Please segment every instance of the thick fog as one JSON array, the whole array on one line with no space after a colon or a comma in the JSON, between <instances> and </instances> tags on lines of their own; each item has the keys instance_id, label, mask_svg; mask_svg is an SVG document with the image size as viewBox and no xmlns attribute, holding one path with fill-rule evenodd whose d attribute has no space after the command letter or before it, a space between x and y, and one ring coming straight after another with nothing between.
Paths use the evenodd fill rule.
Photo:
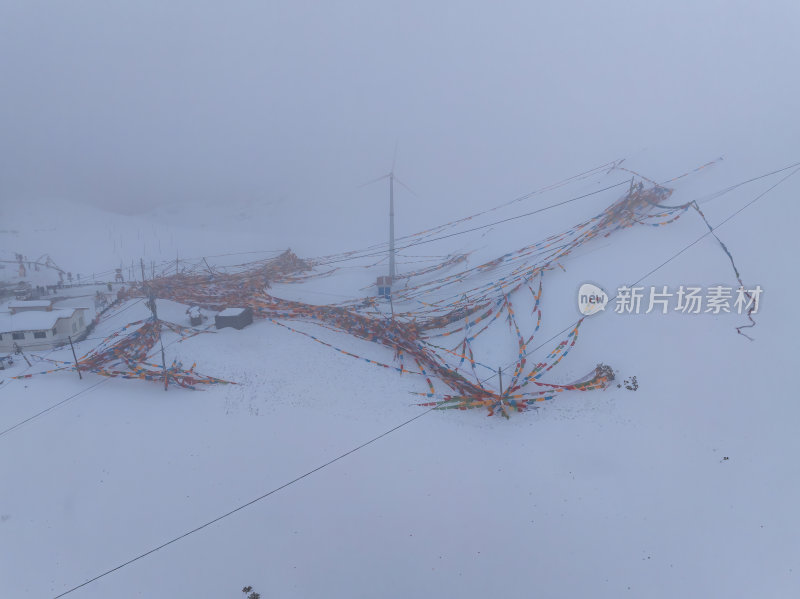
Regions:
<instances>
[{"instance_id":1,"label":"thick fog","mask_svg":"<svg viewBox=\"0 0 800 599\"><path fill-rule=\"evenodd\" d=\"M798 2L671 1L667 2L300 2L100 1L46 2L0 1L0 203L50 198L87 202L125 213L142 212L164 202L302 200L305 204L339 202L347 209L359 208L346 202L359 184L389 171L397 147L397 173L420 195L411 208L435 205L459 212L510 197L609 160L646 154L643 163L657 178L726 154L743 154L767 168L795 160L800 128L796 114L799 8Z\"/></svg>"},{"instance_id":2,"label":"thick fog","mask_svg":"<svg viewBox=\"0 0 800 599\"><path fill-rule=\"evenodd\" d=\"M426 0L0 0L0 598L440 598L800 597L800 500L797 368L797 269L800 180L800 0L526 0L522 1ZM394 187L395 220L387 215L390 169L405 184Z\"/></svg>"}]
</instances>

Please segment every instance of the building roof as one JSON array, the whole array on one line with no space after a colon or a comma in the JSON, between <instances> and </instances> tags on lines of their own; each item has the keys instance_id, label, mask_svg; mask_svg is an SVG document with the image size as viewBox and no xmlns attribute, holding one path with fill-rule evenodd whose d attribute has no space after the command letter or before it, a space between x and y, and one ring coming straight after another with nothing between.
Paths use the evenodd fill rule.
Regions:
<instances>
[{"instance_id":1,"label":"building roof","mask_svg":"<svg viewBox=\"0 0 800 599\"><path fill-rule=\"evenodd\" d=\"M51 300L30 300L26 301L13 301L7 306L11 309L36 308L49 308L51 305Z\"/></svg>"},{"instance_id":2,"label":"building roof","mask_svg":"<svg viewBox=\"0 0 800 599\"><path fill-rule=\"evenodd\" d=\"M7 313L0 313L0 333L26 331L39 331L52 329L56 324L59 319L68 318L72 317L79 308L69 308L65 309L55 309L51 311L26 311L11 315Z\"/></svg>"},{"instance_id":3,"label":"building roof","mask_svg":"<svg viewBox=\"0 0 800 599\"><path fill-rule=\"evenodd\" d=\"M229 317L238 316L245 312L246 308L239 308L231 307L223 310L217 315L224 317Z\"/></svg>"}]
</instances>

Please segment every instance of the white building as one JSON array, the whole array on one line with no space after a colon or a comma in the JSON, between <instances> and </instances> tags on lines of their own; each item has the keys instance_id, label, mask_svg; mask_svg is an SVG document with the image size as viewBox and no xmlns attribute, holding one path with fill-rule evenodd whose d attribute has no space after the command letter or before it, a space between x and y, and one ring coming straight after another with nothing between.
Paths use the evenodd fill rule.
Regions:
<instances>
[{"instance_id":1,"label":"white building","mask_svg":"<svg viewBox=\"0 0 800 599\"><path fill-rule=\"evenodd\" d=\"M51 300L39 300L35 301L15 301L8 305L9 312L0 312L0 353L8 353L14 351L17 346L23 350L43 350L68 343L69 335L75 339L85 332L88 325L86 312L89 308L53 308Z\"/></svg>"}]
</instances>

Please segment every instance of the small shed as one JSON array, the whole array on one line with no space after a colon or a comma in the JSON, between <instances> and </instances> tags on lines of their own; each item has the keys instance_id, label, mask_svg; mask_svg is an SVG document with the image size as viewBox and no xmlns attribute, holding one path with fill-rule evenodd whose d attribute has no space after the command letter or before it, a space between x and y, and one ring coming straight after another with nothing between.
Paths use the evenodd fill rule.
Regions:
<instances>
[{"instance_id":1,"label":"small shed","mask_svg":"<svg viewBox=\"0 0 800 599\"><path fill-rule=\"evenodd\" d=\"M198 306L191 306L185 311L189 317L191 326L197 326L201 325L204 319L204 316Z\"/></svg>"},{"instance_id":2,"label":"small shed","mask_svg":"<svg viewBox=\"0 0 800 599\"><path fill-rule=\"evenodd\" d=\"M253 322L253 310L249 307L243 308L231 307L218 313L215 317L215 325L217 329L229 327L241 329Z\"/></svg>"}]
</instances>

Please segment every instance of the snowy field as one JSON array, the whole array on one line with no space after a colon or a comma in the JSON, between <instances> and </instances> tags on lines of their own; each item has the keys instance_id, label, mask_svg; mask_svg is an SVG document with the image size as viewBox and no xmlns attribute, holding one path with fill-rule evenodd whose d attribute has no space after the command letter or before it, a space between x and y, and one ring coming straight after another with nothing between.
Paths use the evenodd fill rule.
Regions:
<instances>
[{"instance_id":1,"label":"snowy field","mask_svg":"<svg viewBox=\"0 0 800 599\"><path fill-rule=\"evenodd\" d=\"M255 599L247 585L264 599L795 599L800 597L800 395L796 388L800 284L800 120L797 116L800 4L795 0L704 0L569 2L162 0L0 1L0 324L23 321L10 311L20 284L63 286L47 296L57 308L87 307L97 323L74 347L85 368L80 379L70 347L31 347L0 372L0 599ZM762 288L754 326L739 312L681 314L672 296L668 313L616 313L616 293L624 285L650 287L738 288ZM389 275L389 173L393 184L398 275L391 303L377 297L376 278ZM579 323L578 289L589 282L612 298L604 311L587 317ZM257 317L241 330L214 327L218 311L246 307ZM449 392L479 409L433 409ZM62 321L25 341L68 335L72 324ZM550 397L514 412L515 392ZM522 355L529 380L520 392L512 382ZM121 298L106 311L96 292ZM463 360L471 332L475 365ZM433 393L414 358L428 366Z\"/></svg>"},{"instance_id":2,"label":"snowy field","mask_svg":"<svg viewBox=\"0 0 800 599\"><path fill-rule=\"evenodd\" d=\"M69 594L73 597L234 597L249 583L266 597L791 597L800 593L800 528L796 424L800 415L794 385L797 279L787 274L798 246L794 228L800 179L794 176L719 229L746 283L765 288L751 343L734 330L746 320L740 315L621 315L609 310L585 321L578 344L552 374L557 383L576 379L601 362L613 365L619 379L637 376L638 391L613 386L603 391L568 393L508 420L480 411L429 411L415 405L426 385L421 377L389 371L345 355L262 320L239 331L229 328L187 340L165 334L167 361L196 362L199 372L239 383L190 391L144 382L62 372L14 380L8 377L45 369L17 359L12 370L0 371L0 597L53 597L294 480L386 432L392 432L255 503ZM666 227L628 229L580 249L545 279L543 341L578 319L575 291L584 280L599 282L607 291L639 279L708 231L693 211ZM541 214L428 245L424 255L470 250L469 265L529 243L593 215L621 195L615 189ZM51 233L48 250L55 260L107 272L120 258L113 250L156 228L157 213L125 218L82 207L101 251L90 256ZM730 263L713 237L707 236L645 279L642 285L736 284ZM343 268L336 276L271 289L274 295L318 304L362 296L384 266ZM176 245L189 259L244 243L228 224L207 218L206 225L153 233L173 245L143 257L168 263ZM675 184L671 205L699 198L763 172L724 162ZM504 208L478 224L534 210L618 181L613 173ZM790 172L749 184L701 206L711 223L719 223ZM106 314L97 329L77 348L80 356L118 328L150 315L143 302L131 300ZM356 354L391 364L391 350L305 323L290 324ZM499 366L517 357L513 336L498 334L481 347L483 359ZM20 252L47 245L21 214L11 216ZM185 306L159 299L159 317L186 326ZM376 238L354 226L349 232L353 247L363 247ZM70 360L69 348L31 356ZM263 226L280 240L279 212ZM314 234L294 231L297 244L314 245ZM681 171L648 172L646 163L637 169L662 180Z\"/></svg>"}]
</instances>

